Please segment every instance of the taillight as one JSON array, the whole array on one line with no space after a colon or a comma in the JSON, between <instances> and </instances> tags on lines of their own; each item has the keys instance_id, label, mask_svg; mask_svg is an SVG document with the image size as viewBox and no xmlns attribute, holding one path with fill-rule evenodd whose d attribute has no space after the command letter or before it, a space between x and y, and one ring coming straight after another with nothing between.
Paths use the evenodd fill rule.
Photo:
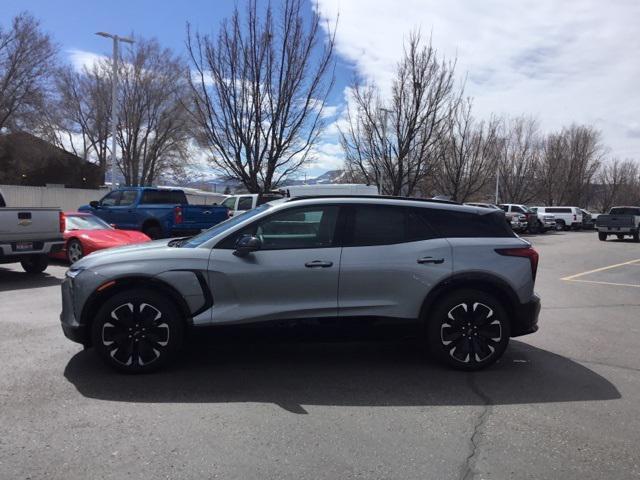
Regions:
<instances>
[{"instance_id":1,"label":"taillight","mask_svg":"<svg viewBox=\"0 0 640 480\"><path fill-rule=\"evenodd\" d=\"M573 220L576 221L577 221L577 216L575 213L573 216Z\"/></svg>"},{"instance_id":2,"label":"taillight","mask_svg":"<svg viewBox=\"0 0 640 480\"><path fill-rule=\"evenodd\" d=\"M174 224L179 224L183 223L183 214L182 209L179 205L174 208Z\"/></svg>"},{"instance_id":3,"label":"taillight","mask_svg":"<svg viewBox=\"0 0 640 480\"><path fill-rule=\"evenodd\" d=\"M66 226L66 220L63 212L59 212L59 229L60 233L64 233Z\"/></svg>"},{"instance_id":4,"label":"taillight","mask_svg":"<svg viewBox=\"0 0 640 480\"><path fill-rule=\"evenodd\" d=\"M535 282L536 277L539 259L539 255L537 251L531 247L525 247L523 248L512 248L496 249L495 251L499 254L505 256L528 258L530 262L532 277Z\"/></svg>"},{"instance_id":5,"label":"taillight","mask_svg":"<svg viewBox=\"0 0 640 480\"><path fill-rule=\"evenodd\" d=\"M230 218L233 216L233 210L229 209L228 209L227 213L229 219Z\"/></svg>"}]
</instances>

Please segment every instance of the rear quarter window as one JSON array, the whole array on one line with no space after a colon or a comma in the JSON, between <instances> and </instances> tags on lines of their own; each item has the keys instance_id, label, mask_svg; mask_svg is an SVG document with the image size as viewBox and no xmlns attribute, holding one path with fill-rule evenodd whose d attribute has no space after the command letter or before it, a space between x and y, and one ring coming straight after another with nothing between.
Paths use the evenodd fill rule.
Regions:
<instances>
[{"instance_id":1,"label":"rear quarter window","mask_svg":"<svg viewBox=\"0 0 640 480\"><path fill-rule=\"evenodd\" d=\"M185 194L181 191L157 190L144 190L140 204L186 204L187 202Z\"/></svg>"},{"instance_id":2,"label":"rear quarter window","mask_svg":"<svg viewBox=\"0 0 640 480\"><path fill-rule=\"evenodd\" d=\"M420 214L425 221L429 224L437 236L451 238L480 238L503 237L513 237L515 236L507 222L504 215L499 212L476 213L442 209L435 209L423 208Z\"/></svg>"}]
</instances>

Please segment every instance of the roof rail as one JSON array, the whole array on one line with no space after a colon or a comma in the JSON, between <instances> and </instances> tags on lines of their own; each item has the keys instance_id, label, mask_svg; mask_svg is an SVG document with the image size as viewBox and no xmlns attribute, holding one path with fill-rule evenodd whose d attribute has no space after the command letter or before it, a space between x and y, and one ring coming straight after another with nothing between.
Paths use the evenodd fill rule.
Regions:
<instances>
[{"instance_id":1,"label":"roof rail","mask_svg":"<svg viewBox=\"0 0 640 480\"><path fill-rule=\"evenodd\" d=\"M398 196L374 195L312 195L308 196L299 196L288 198L287 202L312 199L335 198L349 198L372 199L385 199L396 200L413 201L431 203L444 204L461 205L461 203L449 200L433 199L418 198Z\"/></svg>"}]
</instances>

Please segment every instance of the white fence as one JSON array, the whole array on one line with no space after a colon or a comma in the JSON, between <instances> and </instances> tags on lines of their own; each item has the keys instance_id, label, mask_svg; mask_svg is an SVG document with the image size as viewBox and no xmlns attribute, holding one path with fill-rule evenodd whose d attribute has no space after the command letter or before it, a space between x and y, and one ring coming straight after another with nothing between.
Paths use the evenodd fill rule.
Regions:
<instances>
[{"instance_id":1,"label":"white fence","mask_svg":"<svg viewBox=\"0 0 640 480\"><path fill-rule=\"evenodd\" d=\"M58 207L65 211L74 211L80 206L101 198L110 190L106 189L79 189L49 186L45 187L6 185L0 185L7 207ZM225 196L220 194L205 192L193 192L190 188L187 192L188 203L210 205L216 203L220 203Z\"/></svg>"}]
</instances>

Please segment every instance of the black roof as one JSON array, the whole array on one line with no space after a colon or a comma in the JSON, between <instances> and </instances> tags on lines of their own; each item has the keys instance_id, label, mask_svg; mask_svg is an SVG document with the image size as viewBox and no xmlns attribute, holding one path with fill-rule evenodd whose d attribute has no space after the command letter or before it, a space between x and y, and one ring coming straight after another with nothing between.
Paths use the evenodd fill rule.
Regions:
<instances>
[{"instance_id":1,"label":"black roof","mask_svg":"<svg viewBox=\"0 0 640 480\"><path fill-rule=\"evenodd\" d=\"M373 195L311 195L307 196L298 196L287 199L288 202L300 200L331 198L347 198L374 199L388 199L395 200L414 201L430 203L444 204L461 205L459 202L449 200L433 199L417 198L397 196Z\"/></svg>"}]
</instances>

